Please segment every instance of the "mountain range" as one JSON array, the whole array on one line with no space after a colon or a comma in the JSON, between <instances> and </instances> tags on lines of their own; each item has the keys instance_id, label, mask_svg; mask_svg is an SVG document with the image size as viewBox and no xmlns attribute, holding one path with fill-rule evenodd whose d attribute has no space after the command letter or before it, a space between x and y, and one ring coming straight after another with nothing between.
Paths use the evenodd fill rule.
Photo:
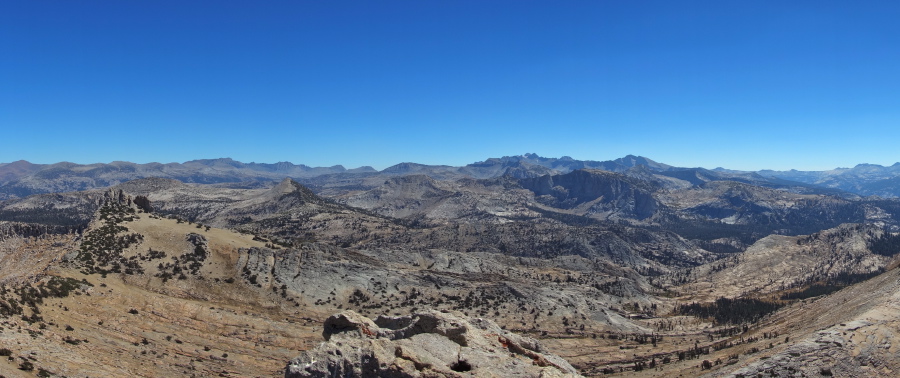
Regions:
<instances>
[{"instance_id":1,"label":"mountain range","mask_svg":"<svg viewBox=\"0 0 900 378\"><path fill-rule=\"evenodd\" d=\"M866 194L843 184L852 180L889 181L890 167L863 166L826 175L806 172L746 172L675 167L634 156L603 162L526 155L490 159L460 167L403 163L382 170L308 167L289 163L260 164L221 159L168 164L31 164L23 161L0 165L0 353L0 374L12 377L38 368L38 375L181 376L361 376L366 371L391 376L471 376L506 372L496 364L516 369L518 376L562 376L655 375L670 376L783 375L894 376L900 366L889 340L897 329L896 309L900 308L900 199Z\"/></svg>"},{"instance_id":2,"label":"mountain range","mask_svg":"<svg viewBox=\"0 0 900 378\"><path fill-rule=\"evenodd\" d=\"M861 195L874 195L884 197L900 197L900 162L887 167L873 164L860 164L852 168L841 168L825 171L760 171L759 174L768 177L773 177L825 187L838 189Z\"/></svg>"},{"instance_id":3,"label":"mountain range","mask_svg":"<svg viewBox=\"0 0 900 378\"><path fill-rule=\"evenodd\" d=\"M655 174L692 182L728 180L799 191L865 196L872 195L891 198L900 196L900 163L887 167L869 164L860 164L853 168L840 168L828 171L770 171L748 172L723 169L683 168L656 162L644 157L630 155L610 161L577 160L570 157L548 158L529 153L524 155L493 158L463 166L427 165L412 163L400 163L379 171L367 166L351 169L339 165L330 167L312 167L285 162L270 164L238 162L228 158L197 160L180 163L155 163L139 164L119 161L106 164L101 163L85 165L63 162L52 164L34 164L24 161L0 164L0 200L27 196L34 194L84 190L107 187L131 180L148 177L170 178L187 183L242 185L246 187L262 182L276 181L289 177L308 186L315 191L349 190L355 187L371 188L386 177L419 174L442 180L451 180L465 177L479 179L507 176L518 178L533 178L585 169L640 175L639 168Z\"/></svg>"}]
</instances>

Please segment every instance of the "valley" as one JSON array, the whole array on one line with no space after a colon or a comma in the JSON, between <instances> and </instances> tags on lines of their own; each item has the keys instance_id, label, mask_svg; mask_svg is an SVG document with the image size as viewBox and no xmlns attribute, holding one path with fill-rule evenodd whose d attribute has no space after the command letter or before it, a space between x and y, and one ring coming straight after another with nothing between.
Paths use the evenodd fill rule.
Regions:
<instances>
[{"instance_id":1,"label":"valley","mask_svg":"<svg viewBox=\"0 0 900 378\"><path fill-rule=\"evenodd\" d=\"M56 166L53 176L41 167L19 163L5 173L0 218L0 349L10 351L0 362L3 376L235 376L286 376L290 360L322 343L325 319L346 310L375 320L379 315L398 317L435 311L465 319L487 319L506 332L538 340L545 351L563 358L583 376L732 376L779 375L894 376L899 368L890 339L897 331L900 200L859 195L836 188L749 173L679 168L632 156L608 162L542 158L532 154L488 160L462 167L403 164L383 170L247 164L222 159L165 166L166 176L141 176L160 167L119 163L79 186L63 185L77 175ZM464 374L450 368L395 362L404 374ZM202 177L189 169L206 164L227 167Z\"/></svg>"}]
</instances>

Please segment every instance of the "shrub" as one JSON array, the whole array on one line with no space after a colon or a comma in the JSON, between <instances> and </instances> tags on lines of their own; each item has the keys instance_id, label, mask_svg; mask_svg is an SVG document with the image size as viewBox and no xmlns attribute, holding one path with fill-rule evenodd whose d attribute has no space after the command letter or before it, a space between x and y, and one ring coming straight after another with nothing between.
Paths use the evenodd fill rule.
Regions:
<instances>
[{"instance_id":1,"label":"shrub","mask_svg":"<svg viewBox=\"0 0 900 378\"><path fill-rule=\"evenodd\" d=\"M25 371L32 371L34 370L34 366L31 362L27 361L22 361L24 362L20 363L18 369Z\"/></svg>"}]
</instances>

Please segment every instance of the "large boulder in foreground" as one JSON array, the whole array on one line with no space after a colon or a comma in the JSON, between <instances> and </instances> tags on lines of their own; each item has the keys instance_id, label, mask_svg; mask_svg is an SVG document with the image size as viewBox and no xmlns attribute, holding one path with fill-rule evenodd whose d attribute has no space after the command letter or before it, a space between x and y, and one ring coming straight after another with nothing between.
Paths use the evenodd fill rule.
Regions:
<instances>
[{"instance_id":1,"label":"large boulder in foreground","mask_svg":"<svg viewBox=\"0 0 900 378\"><path fill-rule=\"evenodd\" d=\"M580 375L570 364L560 357L546 352L536 340L507 332L488 319L466 318L460 314L430 311L397 317L380 316L374 321L352 311L345 311L327 318L322 335L326 340L313 350L307 351L290 361L286 369L285 377L465 377L576 377Z\"/></svg>"}]
</instances>

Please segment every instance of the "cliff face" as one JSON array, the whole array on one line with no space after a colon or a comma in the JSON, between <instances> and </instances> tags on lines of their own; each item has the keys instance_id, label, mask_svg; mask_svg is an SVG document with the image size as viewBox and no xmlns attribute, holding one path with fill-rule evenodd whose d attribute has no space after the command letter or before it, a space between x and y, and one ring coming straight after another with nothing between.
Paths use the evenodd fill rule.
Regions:
<instances>
[{"instance_id":1,"label":"cliff face","mask_svg":"<svg viewBox=\"0 0 900 378\"><path fill-rule=\"evenodd\" d=\"M404 316L390 317L381 316L373 321L352 311L346 311L329 317L324 323L323 337L327 340L314 349L303 353L286 366L285 378L342 376L340 377L452 377L467 376L490 377L573 377L580 376L570 364L558 356L547 353L536 340L507 332L489 320L478 318L467 318L458 314L429 311Z\"/></svg>"},{"instance_id":2,"label":"cliff face","mask_svg":"<svg viewBox=\"0 0 900 378\"><path fill-rule=\"evenodd\" d=\"M536 178L521 180L522 186L534 192L536 196L543 197L544 203L551 206L570 209L581 208L589 213L598 212L620 213L627 216L644 219L654 215L659 208L659 204L652 194L653 188L650 184L632 179L624 175L596 170L578 170L562 175L552 176L548 175Z\"/></svg>"}]
</instances>

